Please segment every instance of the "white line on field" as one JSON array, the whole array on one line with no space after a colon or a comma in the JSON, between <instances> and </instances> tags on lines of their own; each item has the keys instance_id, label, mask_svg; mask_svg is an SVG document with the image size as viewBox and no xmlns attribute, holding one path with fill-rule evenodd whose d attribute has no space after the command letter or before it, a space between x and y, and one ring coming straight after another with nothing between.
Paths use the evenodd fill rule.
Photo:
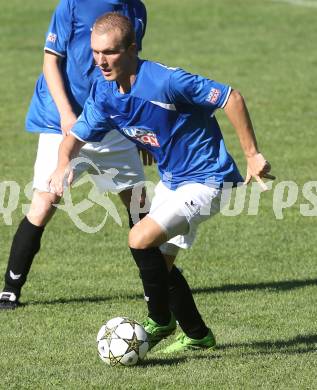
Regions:
<instances>
[{"instance_id":1,"label":"white line on field","mask_svg":"<svg viewBox=\"0 0 317 390\"><path fill-rule=\"evenodd\" d=\"M286 3L299 6L309 7L313 7L317 8L317 1L315 0L271 0L277 2Z\"/></svg>"}]
</instances>

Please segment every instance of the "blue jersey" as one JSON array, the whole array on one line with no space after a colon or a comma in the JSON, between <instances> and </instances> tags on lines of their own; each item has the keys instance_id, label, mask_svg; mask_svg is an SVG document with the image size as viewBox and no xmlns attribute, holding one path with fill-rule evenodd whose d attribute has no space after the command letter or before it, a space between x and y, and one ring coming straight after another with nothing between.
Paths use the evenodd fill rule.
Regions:
<instances>
[{"instance_id":1,"label":"blue jersey","mask_svg":"<svg viewBox=\"0 0 317 390\"><path fill-rule=\"evenodd\" d=\"M88 96L94 80L102 74L94 65L90 43L91 29L96 19L105 13L116 11L130 18L134 26L139 50L141 49L141 43L146 27L146 10L144 4L139 0L61 0L53 15L46 35L45 50L54 53L62 58L61 67L64 83L74 113L79 115ZM26 129L33 132L61 133L59 113L50 93L43 74L37 80L35 89L26 119Z\"/></svg>"},{"instance_id":2,"label":"blue jersey","mask_svg":"<svg viewBox=\"0 0 317 390\"><path fill-rule=\"evenodd\" d=\"M148 61L139 60L136 79L129 93L121 94L118 90L116 82L99 79L95 82L90 95L86 102L83 112L71 132L79 139L87 142L100 141L109 129L115 128L131 140L150 151L156 159L161 179L169 188L174 189L187 182L198 182L221 187L224 182L231 182L235 184L243 180L232 158L227 152L222 134L214 114L216 109L224 107L229 97L231 90L229 86L195 75L186 72L179 68L169 68L161 64Z\"/></svg>"}]
</instances>

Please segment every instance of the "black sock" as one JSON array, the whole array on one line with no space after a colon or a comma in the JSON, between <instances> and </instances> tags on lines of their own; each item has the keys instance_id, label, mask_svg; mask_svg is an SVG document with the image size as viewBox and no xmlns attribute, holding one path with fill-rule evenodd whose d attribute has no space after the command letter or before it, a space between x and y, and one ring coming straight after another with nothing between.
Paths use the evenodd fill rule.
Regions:
<instances>
[{"instance_id":1,"label":"black sock","mask_svg":"<svg viewBox=\"0 0 317 390\"><path fill-rule=\"evenodd\" d=\"M21 222L17 230L13 239L5 277L5 284L4 291L12 292L16 294L18 299L20 295L20 291L26 280L34 258L40 247L41 238L45 227L39 227L34 225L25 217Z\"/></svg>"},{"instance_id":2,"label":"black sock","mask_svg":"<svg viewBox=\"0 0 317 390\"><path fill-rule=\"evenodd\" d=\"M206 326L199 313L193 298L192 293L186 280L177 267L173 266L173 267L169 275L169 299L170 307L184 333L189 337L195 339L200 339L206 336L208 332L208 328Z\"/></svg>"},{"instance_id":3,"label":"black sock","mask_svg":"<svg viewBox=\"0 0 317 390\"><path fill-rule=\"evenodd\" d=\"M168 272L164 257L158 248L154 247L155 248L139 249L130 248L133 257L139 269L143 285L146 303L147 302L149 317L159 324L162 325L166 325L169 323L171 315L169 307Z\"/></svg>"},{"instance_id":4,"label":"black sock","mask_svg":"<svg viewBox=\"0 0 317 390\"><path fill-rule=\"evenodd\" d=\"M128 216L129 220L129 225L130 229L136 224L133 222L137 222L145 217L148 213L142 213L135 215L134 213L132 216L130 210L127 209Z\"/></svg>"}]
</instances>

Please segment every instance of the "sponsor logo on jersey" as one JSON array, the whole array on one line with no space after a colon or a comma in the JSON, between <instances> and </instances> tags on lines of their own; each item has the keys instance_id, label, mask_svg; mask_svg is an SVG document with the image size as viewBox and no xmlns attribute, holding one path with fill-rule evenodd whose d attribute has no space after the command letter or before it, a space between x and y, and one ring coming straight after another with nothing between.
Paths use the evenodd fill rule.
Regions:
<instances>
[{"instance_id":1,"label":"sponsor logo on jersey","mask_svg":"<svg viewBox=\"0 0 317 390\"><path fill-rule=\"evenodd\" d=\"M153 131L147 129L143 129L135 127L129 127L125 128L122 128L122 131L128 136L146 145L146 144L154 147L158 147L160 146L156 135Z\"/></svg>"},{"instance_id":2,"label":"sponsor logo on jersey","mask_svg":"<svg viewBox=\"0 0 317 390\"><path fill-rule=\"evenodd\" d=\"M216 104L217 103L220 96L221 96L221 92L220 89L215 88L211 88L211 89L208 96L206 100L211 103L214 104Z\"/></svg>"},{"instance_id":3,"label":"sponsor logo on jersey","mask_svg":"<svg viewBox=\"0 0 317 390\"><path fill-rule=\"evenodd\" d=\"M47 37L46 41L48 42L55 43L57 38L57 35L51 32L50 32Z\"/></svg>"}]
</instances>

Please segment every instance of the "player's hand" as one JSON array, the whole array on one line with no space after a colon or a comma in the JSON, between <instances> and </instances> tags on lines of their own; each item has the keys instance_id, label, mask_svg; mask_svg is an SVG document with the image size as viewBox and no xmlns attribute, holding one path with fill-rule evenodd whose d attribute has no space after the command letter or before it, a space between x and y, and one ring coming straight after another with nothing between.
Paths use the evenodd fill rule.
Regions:
<instances>
[{"instance_id":1,"label":"player's hand","mask_svg":"<svg viewBox=\"0 0 317 390\"><path fill-rule=\"evenodd\" d=\"M150 152L145 149L137 147L144 166L150 166L154 163L156 163L155 159L154 158Z\"/></svg>"},{"instance_id":2,"label":"player's hand","mask_svg":"<svg viewBox=\"0 0 317 390\"><path fill-rule=\"evenodd\" d=\"M271 167L270 163L266 160L265 159L261 153L258 153L250 157L247 157L247 173L246 178L244 184L248 184L251 181L252 177L256 180L264 191L268 191L268 188L262 179L263 178L274 180L275 178L274 176L269 174Z\"/></svg>"},{"instance_id":3,"label":"player's hand","mask_svg":"<svg viewBox=\"0 0 317 390\"><path fill-rule=\"evenodd\" d=\"M66 186L70 186L73 180L73 170L69 167L65 169L61 169L57 168L50 177L48 181L48 184L50 188L50 192L55 194L61 197L63 194L65 185Z\"/></svg>"},{"instance_id":4,"label":"player's hand","mask_svg":"<svg viewBox=\"0 0 317 390\"><path fill-rule=\"evenodd\" d=\"M77 120L77 116L72 112L68 112L65 114L61 114L61 120L60 118L61 123L61 127L62 133L64 137L68 135L69 135L70 131L74 125Z\"/></svg>"}]
</instances>

